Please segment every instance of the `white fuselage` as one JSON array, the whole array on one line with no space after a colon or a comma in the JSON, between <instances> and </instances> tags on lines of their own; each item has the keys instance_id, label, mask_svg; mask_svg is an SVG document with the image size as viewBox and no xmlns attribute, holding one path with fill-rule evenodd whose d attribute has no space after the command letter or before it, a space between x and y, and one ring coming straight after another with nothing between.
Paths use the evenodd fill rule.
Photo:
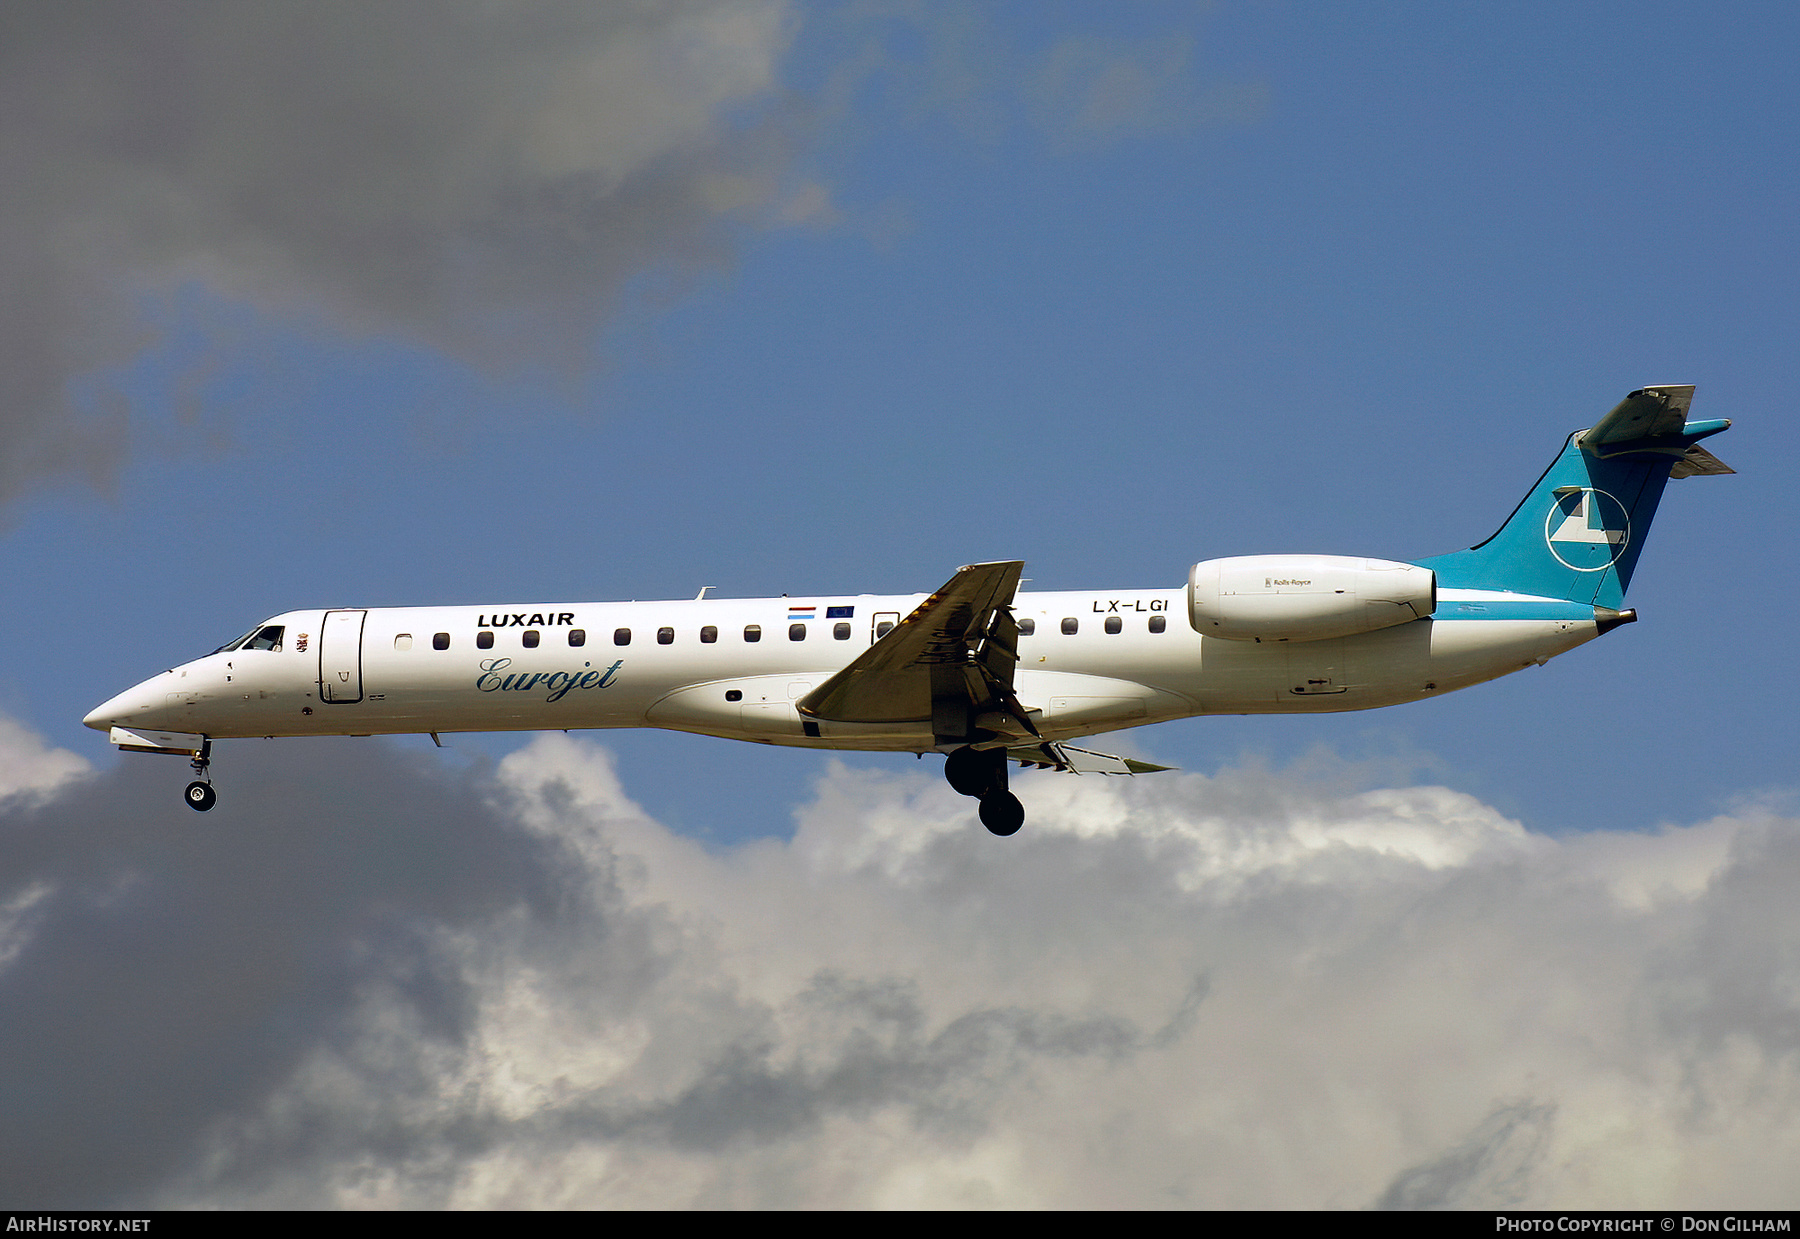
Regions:
<instances>
[{"instance_id":1,"label":"white fuselage","mask_svg":"<svg viewBox=\"0 0 1800 1239\"><path fill-rule=\"evenodd\" d=\"M166 671L114 697L87 716L88 725L235 737L655 727L786 745L847 749L925 751L935 748L931 721L867 724L804 720L793 703L841 669L927 596L919 595L291 611L258 627L281 629L275 648L229 648ZM1436 615L1360 635L1308 641L1225 640L1196 633L1180 588L1018 594L1012 608L1022 630L1014 691L1047 740L1062 740L1191 715L1344 711L1396 704L1469 686L1545 660L1599 635L1591 607L1499 592L1441 590Z\"/></svg>"}]
</instances>

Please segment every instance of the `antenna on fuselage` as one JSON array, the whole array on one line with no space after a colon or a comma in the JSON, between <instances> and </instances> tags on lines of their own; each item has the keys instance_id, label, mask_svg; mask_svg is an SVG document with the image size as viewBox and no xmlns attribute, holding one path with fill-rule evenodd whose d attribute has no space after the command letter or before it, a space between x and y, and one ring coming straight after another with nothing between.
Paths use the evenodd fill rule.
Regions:
<instances>
[{"instance_id":1,"label":"antenna on fuselage","mask_svg":"<svg viewBox=\"0 0 1800 1239\"><path fill-rule=\"evenodd\" d=\"M715 587L713 586L709 585L701 588L699 592L696 596L696 601L703 600L708 590Z\"/></svg>"}]
</instances>

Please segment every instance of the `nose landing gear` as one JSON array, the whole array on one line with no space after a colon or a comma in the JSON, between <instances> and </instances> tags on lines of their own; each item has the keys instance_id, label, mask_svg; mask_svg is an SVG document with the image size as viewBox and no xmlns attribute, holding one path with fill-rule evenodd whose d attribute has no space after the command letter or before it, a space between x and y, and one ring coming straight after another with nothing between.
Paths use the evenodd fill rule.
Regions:
<instances>
[{"instance_id":1,"label":"nose landing gear","mask_svg":"<svg viewBox=\"0 0 1800 1239\"><path fill-rule=\"evenodd\" d=\"M211 810L217 802L217 796L210 782L210 740L203 740L200 751L190 761L197 778L186 787L184 795L185 802L196 811L203 812Z\"/></svg>"},{"instance_id":2,"label":"nose landing gear","mask_svg":"<svg viewBox=\"0 0 1800 1239\"><path fill-rule=\"evenodd\" d=\"M1025 815L1023 805L1008 789L1005 750L982 750L966 746L950 752L946 757L945 776L955 792L979 798L979 816L984 826L996 836L1010 836L1021 828Z\"/></svg>"}]
</instances>

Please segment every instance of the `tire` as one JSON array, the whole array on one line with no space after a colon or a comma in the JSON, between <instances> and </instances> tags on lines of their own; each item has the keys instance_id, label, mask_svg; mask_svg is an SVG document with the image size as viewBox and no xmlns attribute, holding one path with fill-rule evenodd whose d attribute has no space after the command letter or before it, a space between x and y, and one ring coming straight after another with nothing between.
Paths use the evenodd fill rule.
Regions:
<instances>
[{"instance_id":1,"label":"tire","mask_svg":"<svg viewBox=\"0 0 1800 1239\"><path fill-rule=\"evenodd\" d=\"M1024 823L1025 811L1017 797L1009 792L994 792L980 799L979 816L985 827L993 834L1004 837L1014 835Z\"/></svg>"},{"instance_id":2,"label":"tire","mask_svg":"<svg viewBox=\"0 0 1800 1239\"><path fill-rule=\"evenodd\" d=\"M946 779L958 794L975 797L984 797L996 790L1004 790L1006 783L1005 750L978 750L971 747L962 747L947 755L944 771Z\"/></svg>"},{"instance_id":3,"label":"tire","mask_svg":"<svg viewBox=\"0 0 1800 1239\"><path fill-rule=\"evenodd\" d=\"M194 781L187 786L184 797L188 805L195 810L201 812L209 811L215 806L217 799L216 793L209 783Z\"/></svg>"}]
</instances>

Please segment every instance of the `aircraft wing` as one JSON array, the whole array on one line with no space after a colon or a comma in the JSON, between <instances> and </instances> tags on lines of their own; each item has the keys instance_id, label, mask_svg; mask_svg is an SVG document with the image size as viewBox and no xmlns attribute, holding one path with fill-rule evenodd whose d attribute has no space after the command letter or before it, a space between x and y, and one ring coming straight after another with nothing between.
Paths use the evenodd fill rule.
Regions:
<instances>
[{"instance_id":1,"label":"aircraft wing","mask_svg":"<svg viewBox=\"0 0 1800 1239\"><path fill-rule=\"evenodd\" d=\"M844 722L909 722L933 719L934 731L947 736L967 736L976 719L986 714L999 714L1021 738L1038 733L1011 692L1018 631L1009 609L1022 573L1023 561L1009 561L966 566L853 662L796 703L803 717Z\"/></svg>"}]
</instances>

